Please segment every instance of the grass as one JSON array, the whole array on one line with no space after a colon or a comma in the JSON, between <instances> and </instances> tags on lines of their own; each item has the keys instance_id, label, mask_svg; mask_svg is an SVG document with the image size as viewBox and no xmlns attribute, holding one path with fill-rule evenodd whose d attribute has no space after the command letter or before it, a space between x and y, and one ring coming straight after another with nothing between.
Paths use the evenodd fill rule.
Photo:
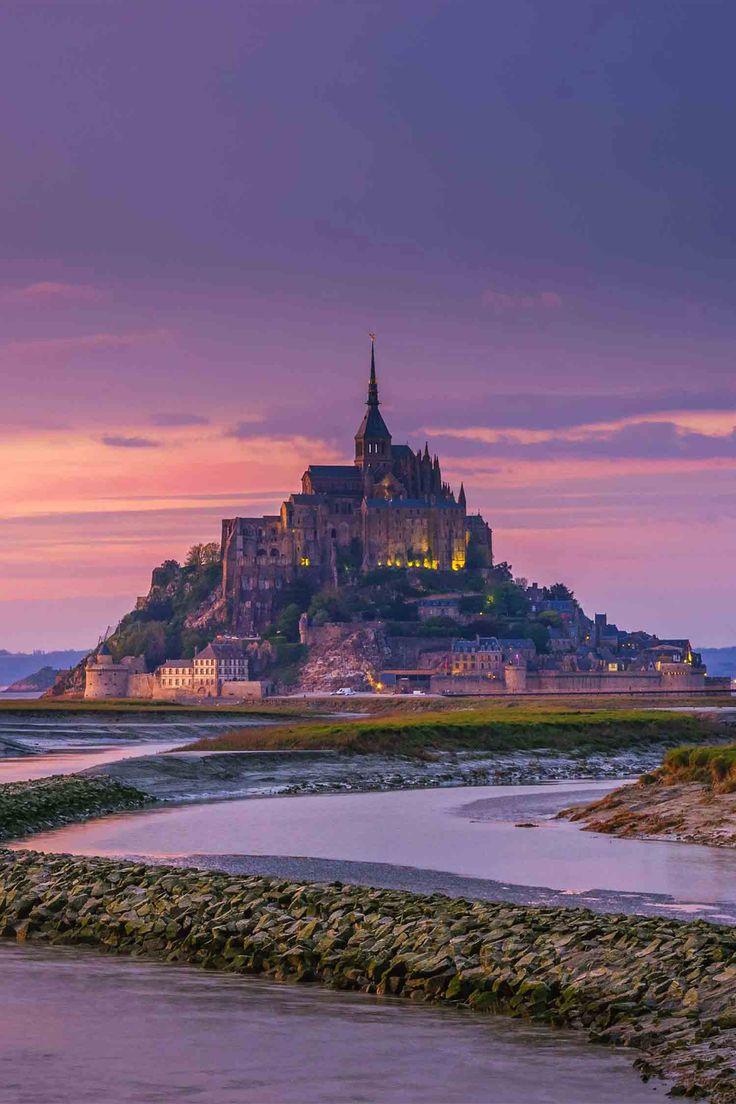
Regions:
<instances>
[{"instance_id":1,"label":"grass","mask_svg":"<svg viewBox=\"0 0 736 1104\"><path fill-rule=\"evenodd\" d=\"M279 702L275 703L262 702L245 704L235 703L229 704L213 703L192 705L167 701L154 701L147 699L125 699L89 700L68 698L30 700L14 699L0 700L0 713L19 713L134 714L144 713L202 715L237 714L261 716L279 715L296 718L302 716L304 712L302 708Z\"/></svg>"},{"instance_id":2,"label":"grass","mask_svg":"<svg viewBox=\"0 0 736 1104\"><path fill-rule=\"evenodd\" d=\"M187 745L187 749L206 750L238 750L331 749L354 754L388 754L408 756L423 756L437 751L473 749L492 752L527 751L541 748L582 754L618 750L656 744L665 746L684 741L714 740L720 726L699 716L641 710L546 708L535 706L513 709L487 705L483 708L424 712L417 715L393 715L353 721L328 721L239 729Z\"/></svg>"},{"instance_id":3,"label":"grass","mask_svg":"<svg viewBox=\"0 0 736 1104\"><path fill-rule=\"evenodd\" d=\"M683 746L672 749L665 754L660 778L666 783L696 781L708 785L715 793L736 793L736 744L719 746Z\"/></svg>"}]
</instances>

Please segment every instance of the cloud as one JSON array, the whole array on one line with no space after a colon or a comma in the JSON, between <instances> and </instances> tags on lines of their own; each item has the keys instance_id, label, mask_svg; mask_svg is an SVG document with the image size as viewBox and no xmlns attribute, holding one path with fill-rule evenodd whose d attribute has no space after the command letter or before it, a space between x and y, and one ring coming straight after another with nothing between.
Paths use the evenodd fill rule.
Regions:
<instances>
[{"instance_id":1,"label":"cloud","mask_svg":"<svg viewBox=\"0 0 736 1104\"><path fill-rule=\"evenodd\" d=\"M108 447L114 448L131 449L148 449L161 447L161 442L146 437L138 436L128 436L107 434L101 438L102 443Z\"/></svg>"},{"instance_id":2,"label":"cloud","mask_svg":"<svg viewBox=\"0 0 736 1104\"><path fill-rule=\"evenodd\" d=\"M432 434L468 442L471 453L491 452L494 456L522 460L547 460L556 458L628 460L736 460L736 412L718 414L718 422L704 423L709 432L688 425L688 414L684 412L679 421L673 416L635 418L617 423L584 425L558 431L531 429L498 429L480 426L454 429L433 429Z\"/></svg>"},{"instance_id":3,"label":"cloud","mask_svg":"<svg viewBox=\"0 0 736 1104\"><path fill-rule=\"evenodd\" d=\"M171 337L167 330L157 330L144 332L121 334L103 332L69 337L9 342L5 348L9 353L25 357L30 357L67 355L82 352L97 352L107 350L119 350L162 341Z\"/></svg>"},{"instance_id":4,"label":"cloud","mask_svg":"<svg viewBox=\"0 0 736 1104\"><path fill-rule=\"evenodd\" d=\"M208 425L210 421L207 417L196 414L169 412L160 412L152 416L151 420L151 424L161 427L177 427L200 426Z\"/></svg>"},{"instance_id":5,"label":"cloud","mask_svg":"<svg viewBox=\"0 0 736 1104\"><path fill-rule=\"evenodd\" d=\"M482 303L499 313L524 310L556 310L561 308L563 304L562 298L558 293L546 290L541 292L529 295L521 295L490 289L485 289L481 296Z\"/></svg>"},{"instance_id":6,"label":"cloud","mask_svg":"<svg viewBox=\"0 0 736 1104\"><path fill-rule=\"evenodd\" d=\"M243 419L230 428L224 431L223 436L240 440L248 440L259 439L264 436L264 427L261 423L265 420L260 416L254 416ZM291 434L287 432L284 436L294 440L309 440L298 434Z\"/></svg>"},{"instance_id":7,"label":"cloud","mask_svg":"<svg viewBox=\"0 0 736 1104\"><path fill-rule=\"evenodd\" d=\"M33 305L40 305L48 303L71 302L95 302L104 298L105 294L101 289L87 284L76 284L53 281L41 281L8 292L6 297L9 301Z\"/></svg>"}]
</instances>

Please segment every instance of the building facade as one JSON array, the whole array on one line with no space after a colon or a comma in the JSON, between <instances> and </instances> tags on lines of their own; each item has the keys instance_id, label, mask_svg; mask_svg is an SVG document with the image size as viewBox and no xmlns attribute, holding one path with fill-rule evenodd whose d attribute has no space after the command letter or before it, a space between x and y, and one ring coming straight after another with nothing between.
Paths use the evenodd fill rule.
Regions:
<instances>
[{"instance_id":1,"label":"building facade","mask_svg":"<svg viewBox=\"0 0 736 1104\"><path fill-rule=\"evenodd\" d=\"M225 519L222 530L223 588L233 628L237 633L257 633L272 620L277 591L301 575L311 576L317 583L338 582L341 567L347 564L359 572L385 567L455 570L492 566L492 533L481 515L467 516L465 491L462 484L457 497L443 478L439 458L431 456L427 445L416 452L407 444L396 445L381 413L375 365L375 350L372 342L367 409L354 438L354 463L342 465L310 465L303 474L301 491L285 500L278 515Z\"/></svg>"},{"instance_id":2,"label":"building facade","mask_svg":"<svg viewBox=\"0 0 736 1104\"><path fill-rule=\"evenodd\" d=\"M245 650L249 641L220 636L195 654L193 659L176 658L167 660L151 674L146 673L144 657L126 656L116 664L107 644L103 643L87 661L85 668L85 699L132 698L173 700L190 697L239 697L245 699L265 696L268 691L265 683L250 680L249 660Z\"/></svg>"}]
</instances>

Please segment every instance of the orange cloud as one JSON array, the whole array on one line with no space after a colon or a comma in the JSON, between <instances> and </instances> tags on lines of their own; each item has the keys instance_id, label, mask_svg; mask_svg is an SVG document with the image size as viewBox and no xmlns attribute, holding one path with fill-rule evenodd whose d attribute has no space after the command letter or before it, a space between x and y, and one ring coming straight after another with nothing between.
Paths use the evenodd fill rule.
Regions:
<instances>
[{"instance_id":1,"label":"orange cloud","mask_svg":"<svg viewBox=\"0 0 736 1104\"><path fill-rule=\"evenodd\" d=\"M40 305L48 303L71 302L75 303L94 302L105 298L105 292L101 289L89 284L77 284L54 281L40 281L21 288L15 289L7 293L5 297L8 301L33 305Z\"/></svg>"},{"instance_id":2,"label":"orange cloud","mask_svg":"<svg viewBox=\"0 0 736 1104\"><path fill-rule=\"evenodd\" d=\"M9 354L25 357L62 356L83 352L98 352L102 350L119 350L168 340L171 336L169 331L162 329L151 331L123 334L113 333L99 333L60 338L38 339L10 342L4 347Z\"/></svg>"}]
</instances>

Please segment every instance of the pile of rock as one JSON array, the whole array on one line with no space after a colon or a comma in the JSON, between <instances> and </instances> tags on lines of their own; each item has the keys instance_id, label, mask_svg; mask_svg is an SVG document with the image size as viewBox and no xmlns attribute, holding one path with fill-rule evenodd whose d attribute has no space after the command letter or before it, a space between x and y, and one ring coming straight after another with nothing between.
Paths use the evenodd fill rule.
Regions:
<instances>
[{"instance_id":1,"label":"pile of rock","mask_svg":"<svg viewBox=\"0 0 736 1104\"><path fill-rule=\"evenodd\" d=\"M41 779L3 784L0 788L0 840L13 839L31 832L45 830L90 817L128 809L138 808L150 801L149 797L135 789L106 778L55 775Z\"/></svg>"},{"instance_id":2,"label":"pile of rock","mask_svg":"<svg viewBox=\"0 0 736 1104\"><path fill-rule=\"evenodd\" d=\"M386 647L382 628L372 625L329 624L308 629L308 657L300 669L298 691L329 693L344 687L359 691L370 690L385 661Z\"/></svg>"},{"instance_id":3,"label":"pile of rock","mask_svg":"<svg viewBox=\"0 0 736 1104\"><path fill-rule=\"evenodd\" d=\"M237 972L266 974L280 980L320 981L334 987L403 996L420 1001L436 1000L584 1029L594 1041L637 1047L639 1071L673 1078L678 1094L706 1095L719 1104L736 1102L736 931L700 922L683 923L667 919L601 915L581 910L531 908L329 884L299 884L269 879L28 852L0 852L0 935L89 945Z\"/></svg>"}]
</instances>

